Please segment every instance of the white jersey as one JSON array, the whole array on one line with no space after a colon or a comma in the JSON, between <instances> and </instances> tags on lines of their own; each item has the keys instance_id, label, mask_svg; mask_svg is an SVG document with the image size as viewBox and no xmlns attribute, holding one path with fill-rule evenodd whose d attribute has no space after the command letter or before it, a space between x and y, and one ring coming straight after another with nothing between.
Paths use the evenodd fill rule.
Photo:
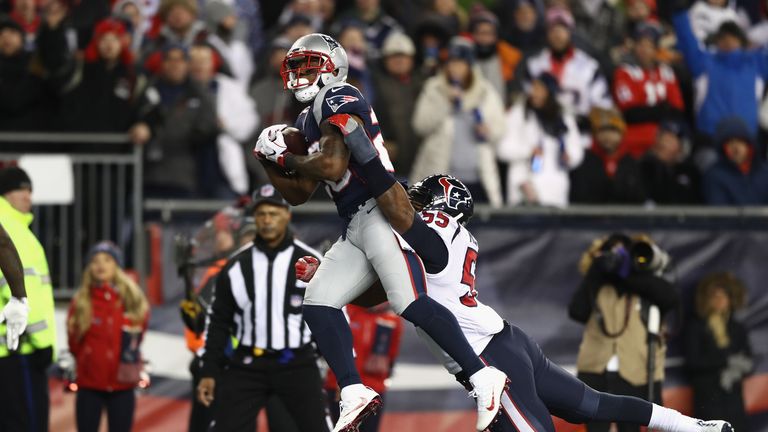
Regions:
<instances>
[{"instance_id":1,"label":"white jersey","mask_svg":"<svg viewBox=\"0 0 768 432\"><path fill-rule=\"evenodd\" d=\"M441 272L434 274L426 273L428 296L450 310L456 318L467 340L478 355L483 351L494 335L503 329L503 319L490 307L483 304L477 299L478 293L475 289L475 272L478 253L478 243L471 233L454 218L445 213L437 211L423 211L420 216L428 226L440 235L449 253L448 265ZM436 354L440 354L433 349L437 346L429 346ZM445 364L450 358L443 358ZM447 363L448 370L454 373ZM425 336L424 332L419 332L421 336Z\"/></svg>"}]
</instances>

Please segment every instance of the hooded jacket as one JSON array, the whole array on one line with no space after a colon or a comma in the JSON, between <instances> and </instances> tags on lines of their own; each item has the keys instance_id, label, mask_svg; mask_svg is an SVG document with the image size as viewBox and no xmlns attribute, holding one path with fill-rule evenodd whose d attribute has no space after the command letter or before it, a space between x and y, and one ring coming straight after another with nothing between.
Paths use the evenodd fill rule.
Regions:
<instances>
[{"instance_id":1,"label":"hooded jacket","mask_svg":"<svg viewBox=\"0 0 768 432\"><path fill-rule=\"evenodd\" d=\"M721 158L703 175L703 195L706 202L711 205L761 205L768 204L768 168L758 158L754 157L754 145L746 124L737 118L730 118L722 121L718 126L716 136L716 141L720 148ZM724 144L731 138L739 138L745 141L750 147L749 159L743 164L739 166L726 156Z\"/></svg>"}]
</instances>

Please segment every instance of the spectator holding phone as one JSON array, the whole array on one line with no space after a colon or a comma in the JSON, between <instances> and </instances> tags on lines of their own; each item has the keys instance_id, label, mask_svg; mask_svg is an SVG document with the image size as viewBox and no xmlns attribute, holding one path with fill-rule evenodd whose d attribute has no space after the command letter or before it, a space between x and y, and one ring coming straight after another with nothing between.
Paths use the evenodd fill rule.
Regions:
<instances>
[{"instance_id":1,"label":"spectator holding phone","mask_svg":"<svg viewBox=\"0 0 768 432\"><path fill-rule=\"evenodd\" d=\"M450 172L466 184L477 202L489 202L492 206L500 206L502 202L500 181L493 148L505 131L503 104L497 92L474 66L474 47L471 41L456 36L450 41L447 61L439 74L429 79L417 101L413 122L416 133L424 138L410 177L414 181L437 172Z\"/></svg>"},{"instance_id":2,"label":"spectator holding phone","mask_svg":"<svg viewBox=\"0 0 768 432\"><path fill-rule=\"evenodd\" d=\"M122 269L123 254L113 242L101 241L90 249L87 260L88 264L83 273L81 285L70 304L67 320L69 349L76 361L77 385L76 419L78 432L98 432L102 411L106 408L110 432L130 432L135 408L135 388L141 379L143 364L139 348L148 322L149 306L145 295L137 285Z\"/></svg>"}]
</instances>

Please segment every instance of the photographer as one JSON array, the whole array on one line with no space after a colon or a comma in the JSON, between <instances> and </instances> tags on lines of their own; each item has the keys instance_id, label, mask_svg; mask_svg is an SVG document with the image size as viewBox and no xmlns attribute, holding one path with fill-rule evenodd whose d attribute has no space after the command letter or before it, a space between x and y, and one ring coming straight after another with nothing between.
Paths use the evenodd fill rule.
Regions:
<instances>
[{"instance_id":1,"label":"photographer","mask_svg":"<svg viewBox=\"0 0 768 432\"><path fill-rule=\"evenodd\" d=\"M671 283L660 277L669 264L669 256L644 235L630 237L617 233L605 238L596 240L582 256L579 268L584 277L569 306L569 317L586 325L577 360L578 377L595 390L649 399L649 388L653 395L652 402L661 400L661 385L664 373L665 343L660 331L649 326L649 314L656 323L668 311L676 307L679 301L677 291ZM586 426L590 432L609 430L610 423L591 423ZM618 425L618 431L638 431L639 427L632 425ZM649 369L653 370L653 381L649 383ZM656 354L649 357L649 349Z\"/></svg>"}]
</instances>

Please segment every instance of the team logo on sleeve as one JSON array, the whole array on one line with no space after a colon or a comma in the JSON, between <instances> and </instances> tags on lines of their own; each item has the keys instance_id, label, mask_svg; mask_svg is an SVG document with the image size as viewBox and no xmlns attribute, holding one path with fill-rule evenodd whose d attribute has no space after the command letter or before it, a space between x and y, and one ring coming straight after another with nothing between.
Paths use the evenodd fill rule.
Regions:
<instances>
[{"instance_id":1,"label":"team logo on sleeve","mask_svg":"<svg viewBox=\"0 0 768 432\"><path fill-rule=\"evenodd\" d=\"M462 185L447 177L443 177L438 180L443 187L445 196L446 204L449 208L457 209L460 204L470 205L470 198L468 194L464 193L464 189Z\"/></svg>"},{"instance_id":2,"label":"team logo on sleeve","mask_svg":"<svg viewBox=\"0 0 768 432\"><path fill-rule=\"evenodd\" d=\"M349 95L338 95L329 97L325 100L328 105L335 114L339 108L344 105L348 103L355 102L359 100L357 97Z\"/></svg>"}]
</instances>

